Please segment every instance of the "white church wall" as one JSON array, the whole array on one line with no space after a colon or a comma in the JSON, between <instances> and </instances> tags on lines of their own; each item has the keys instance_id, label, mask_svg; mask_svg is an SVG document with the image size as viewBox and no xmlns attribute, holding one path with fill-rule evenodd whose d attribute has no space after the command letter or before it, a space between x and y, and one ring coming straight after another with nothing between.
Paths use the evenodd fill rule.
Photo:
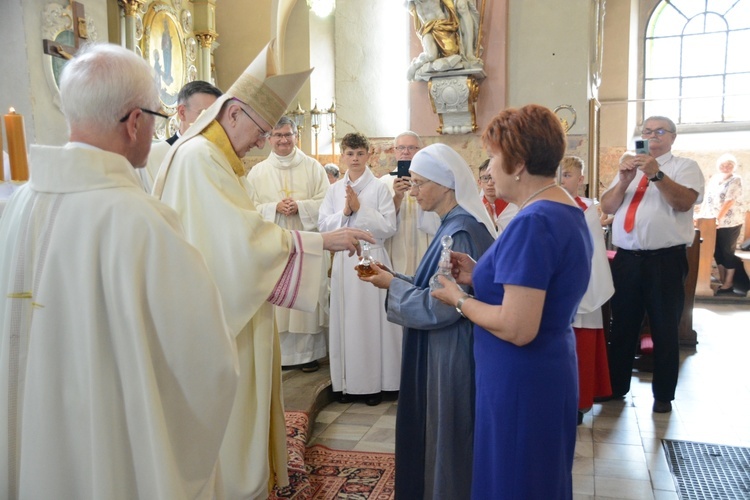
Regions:
<instances>
[{"instance_id":1,"label":"white church wall","mask_svg":"<svg viewBox=\"0 0 750 500\"><path fill-rule=\"evenodd\" d=\"M51 57L43 53L42 15L45 6L53 0L4 0L0 5L0 38L4 51L0 66L0 114L6 114L9 106L14 106L18 112L24 116L27 144L61 145L67 141L68 131L61 111L58 104L57 91L50 87L46 73L46 66L51 64ZM93 19L99 41L107 41L107 0L87 0L84 4L86 17ZM58 2L62 6L67 6L69 2Z\"/></svg>"},{"instance_id":2,"label":"white church wall","mask_svg":"<svg viewBox=\"0 0 750 500\"><path fill-rule=\"evenodd\" d=\"M510 0L508 32L508 106L515 107L531 103L543 105L552 109L560 105L572 105L579 118L569 134L588 134L588 80L591 43L589 27L591 0L567 0L563 2L550 2L546 0Z\"/></svg>"},{"instance_id":3,"label":"white church wall","mask_svg":"<svg viewBox=\"0 0 750 500\"><path fill-rule=\"evenodd\" d=\"M7 0L0 3L0 44L3 48L3 55L0 59L0 115L4 115L12 105L18 113L24 115L27 140L31 142L35 139L34 124L31 99L32 93L27 55L24 22L25 13L20 0ZM2 137L0 143L7 152L4 123L2 123Z\"/></svg>"},{"instance_id":4,"label":"white church wall","mask_svg":"<svg viewBox=\"0 0 750 500\"><path fill-rule=\"evenodd\" d=\"M335 55L336 77L335 84L338 114L338 137L350 132L358 131L370 137L391 137L408 128L408 83L405 76L408 63L408 16L401 2L390 0L339 0L336 5L335 20Z\"/></svg>"}]
</instances>

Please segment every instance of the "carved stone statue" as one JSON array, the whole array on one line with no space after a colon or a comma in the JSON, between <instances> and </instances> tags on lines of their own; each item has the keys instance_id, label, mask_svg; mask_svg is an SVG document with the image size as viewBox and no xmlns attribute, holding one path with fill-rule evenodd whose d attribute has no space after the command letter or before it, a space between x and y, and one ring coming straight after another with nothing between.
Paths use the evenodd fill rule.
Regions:
<instances>
[{"instance_id":1,"label":"carved stone statue","mask_svg":"<svg viewBox=\"0 0 750 500\"><path fill-rule=\"evenodd\" d=\"M423 52L411 62L407 74L409 80L429 79L426 73L437 73L459 69L481 67L482 63L477 54L477 41L479 29L479 13L473 0L407 0L406 5L414 20L415 30L422 43Z\"/></svg>"},{"instance_id":2,"label":"carved stone statue","mask_svg":"<svg viewBox=\"0 0 750 500\"><path fill-rule=\"evenodd\" d=\"M473 0L455 0L456 14L459 20L459 31L461 43L461 53L466 60L473 64L480 60L477 51L477 45L480 19L480 15ZM447 5L452 0L443 0Z\"/></svg>"}]
</instances>

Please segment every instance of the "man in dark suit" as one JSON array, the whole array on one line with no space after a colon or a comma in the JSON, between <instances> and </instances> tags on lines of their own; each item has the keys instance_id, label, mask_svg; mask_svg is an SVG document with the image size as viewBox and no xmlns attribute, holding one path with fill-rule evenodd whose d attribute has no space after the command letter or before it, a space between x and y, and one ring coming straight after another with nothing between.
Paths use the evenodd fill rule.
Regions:
<instances>
[{"instance_id":1,"label":"man in dark suit","mask_svg":"<svg viewBox=\"0 0 750 500\"><path fill-rule=\"evenodd\" d=\"M183 86L178 95L177 115L180 121L180 126L178 131L165 142L172 145L187 129L195 120L202 111L210 106L222 93L220 89L207 82L198 80L190 82Z\"/></svg>"},{"instance_id":2,"label":"man in dark suit","mask_svg":"<svg viewBox=\"0 0 750 500\"><path fill-rule=\"evenodd\" d=\"M140 176L145 189L150 193L152 184L161 163L169 149L199 116L201 112L212 104L222 95L222 91L208 82L197 80L184 85L178 95L177 113L180 123L178 131L173 135L163 142L153 144L146 167L140 170Z\"/></svg>"}]
</instances>

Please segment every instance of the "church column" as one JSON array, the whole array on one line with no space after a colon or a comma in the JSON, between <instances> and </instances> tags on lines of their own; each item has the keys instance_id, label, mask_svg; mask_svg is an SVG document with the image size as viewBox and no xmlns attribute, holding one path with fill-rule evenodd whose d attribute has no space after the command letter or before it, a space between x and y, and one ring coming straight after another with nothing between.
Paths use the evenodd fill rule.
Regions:
<instances>
[{"instance_id":1,"label":"church column","mask_svg":"<svg viewBox=\"0 0 750 500\"><path fill-rule=\"evenodd\" d=\"M212 82L211 73L212 53L212 49L218 36L216 29L215 0L193 0L194 31L196 39L200 42L200 51L198 69L198 78L208 82Z\"/></svg>"},{"instance_id":2,"label":"church column","mask_svg":"<svg viewBox=\"0 0 750 500\"><path fill-rule=\"evenodd\" d=\"M145 0L118 0L120 7L125 11L125 47L129 50L136 51L136 22L137 12L145 2Z\"/></svg>"},{"instance_id":3,"label":"church column","mask_svg":"<svg viewBox=\"0 0 750 500\"><path fill-rule=\"evenodd\" d=\"M199 59L199 70L198 79L211 82L211 49L214 42L218 35L213 32L196 32L195 35L200 44Z\"/></svg>"}]
</instances>

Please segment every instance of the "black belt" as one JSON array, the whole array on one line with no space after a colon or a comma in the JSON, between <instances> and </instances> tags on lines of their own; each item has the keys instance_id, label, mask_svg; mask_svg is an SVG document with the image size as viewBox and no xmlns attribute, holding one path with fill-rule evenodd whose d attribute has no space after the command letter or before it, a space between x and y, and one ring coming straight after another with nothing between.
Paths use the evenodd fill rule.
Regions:
<instances>
[{"instance_id":1,"label":"black belt","mask_svg":"<svg viewBox=\"0 0 750 500\"><path fill-rule=\"evenodd\" d=\"M687 245L679 245L660 249L650 250L629 250L620 248L616 251L623 252L636 257L645 257L661 255L679 251L685 251Z\"/></svg>"}]
</instances>

